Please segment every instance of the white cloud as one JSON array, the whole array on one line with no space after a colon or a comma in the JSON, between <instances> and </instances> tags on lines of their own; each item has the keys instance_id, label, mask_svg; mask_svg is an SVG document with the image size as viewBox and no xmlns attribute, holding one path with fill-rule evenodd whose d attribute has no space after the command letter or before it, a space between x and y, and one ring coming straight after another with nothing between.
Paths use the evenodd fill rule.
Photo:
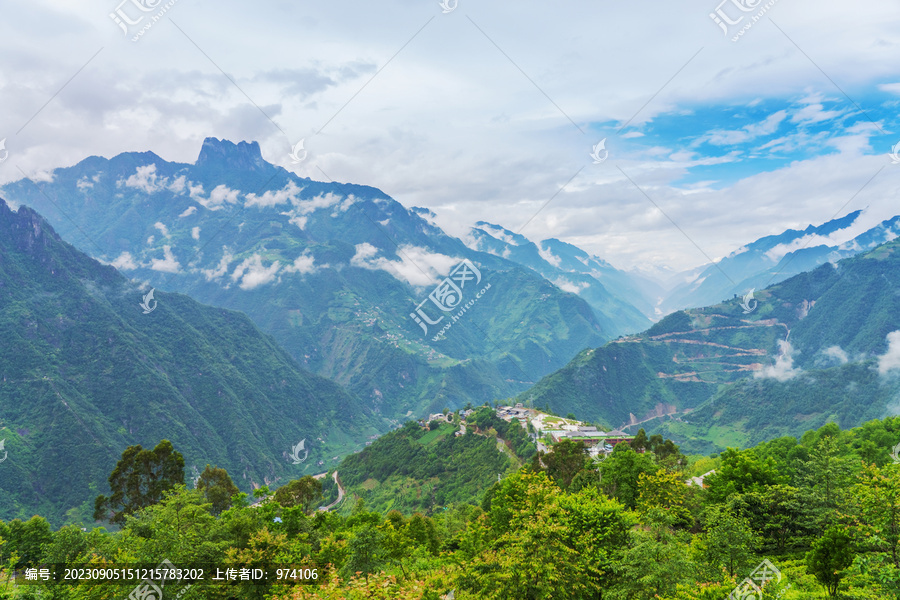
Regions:
<instances>
[{"instance_id":1,"label":"white cloud","mask_svg":"<svg viewBox=\"0 0 900 600\"><path fill-rule=\"evenodd\" d=\"M83 69L54 103L17 138L16 158L26 172L70 166L87 157L151 151L170 161L193 163L205 135L259 141L264 158L309 178L324 179L318 168L341 181L377 186L406 204L431 208L446 231L457 236L480 219L515 229L537 214L524 232L534 239L561 238L622 267L665 264L680 272L706 261L688 237L710 256L724 256L749 240L828 219L886 162L880 134L871 144L838 150L832 157L799 155L788 165L766 160L723 175L715 168L701 174L706 184L686 197L697 174L666 158L697 131L697 121L678 122L672 117L708 110L712 128L754 134L719 116L752 105L766 108L765 116L784 108L798 121L783 120L776 133L784 144L805 143L815 152L850 132L854 120L867 120L837 94L775 27L755 27L733 45L705 15L713 8L707 2L655 3L652 18L666 27L648 27L648 13L639 3L537 3L511 13L500 3L481 3L481 26L554 100L534 96L534 87L471 27L467 33L453 20L439 22L459 42L449 54L443 36L420 36L318 136L308 134L330 120L396 49L403 31L417 31L435 3L409 11L403 2L363 3L348 12L338 3L319 3L311 14L304 3L281 3L278 20L263 11L244 11L235 0L226 0L204 22L217 31L242 31L242 36L211 36L203 47L209 56L235 56L228 68L237 88L201 55L170 42L164 25L146 32L158 42L136 70L128 52L102 53L103 69ZM900 104L900 75L890 47L900 24L895 0L870 0L863 11L848 11L844 2L818 2L803 49L837 82L848 82L860 106L888 132L897 132L896 109ZM47 99L46 82L67 81L84 63L69 47L122 42L120 30L83 16L78 2L5 3L5 22L18 23L0 42L6 61L2 82L39 82L18 87L3 108L9 123L25 123ZM560 192L596 142L605 137L618 165L684 230L686 236L647 203L610 163L586 168ZM856 200L884 219L896 210L895 182L884 170ZM291 144L239 91L245 88L283 130L307 138L311 159L293 167L287 155ZM828 121L822 144L814 131L795 136L798 123L820 120L835 106L847 107L841 120ZM598 61L598 35L606 48L617 48L617 60L604 62L603 86L584 76ZM803 22L802 8L782 2L773 8L787 21ZM304 52L288 57L282 49L296 39L299 22L304 33ZM0 169L2 181L21 177L15 168ZM615 137L613 131L637 113L637 117ZM667 148L659 158L649 155L654 146ZM742 181L712 181L739 173ZM824 90L829 100L813 98L814 90ZM583 137L566 116L586 130Z\"/></svg>"},{"instance_id":2,"label":"white cloud","mask_svg":"<svg viewBox=\"0 0 900 600\"><path fill-rule=\"evenodd\" d=\"M200 271L206 276L207 281L211 281L223 277L227 273L229 265L233 260L233 254L229 251L227 247L223 247L223 256L218 265L215 269L204 269Z\"/></svg>"},{"instance_id":3,"label":"white cloud","mask_svg":"<svg viewBox=\"0 0 900 600\"><path fill-rule=\"evenodd\" d=\"M424 248L409 245L401 246L398 251L399 260L392 261L384 257L377 257L378 248L368 243L356 244L356 253L350 262L351 266L359 267L373 270L383 270L389 273L397 279L415 286L425 286L434 284L437 280L437 276L442 276L448 274L453 266L458 263L460 259L437 253L433 253Z\"/></svg>"},{"instance_id":4,"label":"white cloud","mask_svg":"<svg viewBox=\"0 0 900 600\"><path fill-rule=\"evenodd\" d=\"M254 193L247 194L245 197L245 206L263 208L275 206L288 203L296 203L303 188L298 187L293 181L289 180L287 185L280 190L274 191L267 191L262 196L258 196Z\"/></svg>"},{"instance_id":5,"label":"white cloud","mask_svg":"<svg viewBox=\"0 0 900 600\"><path fill-rule=\"evenodd\" d=\"M261 256L258 254L254 254L246 259L239 265L235 269L231 276L232 281L239 282L239 288L246 290L250 290L273 281L281 266L277 260L267 267L263 265Z\"/></svg>"},{"instance_id":6,"label":"white cloud","mask_svg":"<svg viewBox=\"0 0 900 600\"><path fill-rule=\"evenodd\" d=\"M190 197L206 208L212 211L219 210L227 203L233 204L238 202L239 191L230 189L226 185L222 184L213 189L208 198L204 196L204 189L201 183L196 185L189 183Z\"/></svg>"},{"instance_id":7,"label":"white cloud","mask_svg":"<svg viewBox=\"0 0 900 600\"><path fill-rule=\"evenodd\" d=\"M900 369L900 330L887 333L888 348L884 355L878 356L878 370L880 374L884 375L891 371Z\"/></svg>"},{"instance_id":8,"label":"white cloud","mask_svg":"<svg viewBox=\"0 0 900 600\"><path fill-rule=\"evenodd\" d=\"M167 238L170 237L167 227L162 223L157 221L154 225L155 228L160 231L163 236Z\"/></svg>"},{"instance_id":9,"label":"white cloud","mask_svg":"<svg viewBox=\"0 0 900 600\"><path fill-rule=\"evenodd\" d=\"M561 258L553 254L549 248L545 248L543 244L539 244L538 249L540 256L546 261L555 267L559 267L561 263Z\"/></svg>"},{"instance_id":10,"label":"white cloud","mask_svg":"<svg viewBox=\"0 0 900 600\"><path fill-rule=\"evenodd\" d=\"M297 257L292 264L285 266L283 272L288 273L308 274L316 271L317 269L314 264L314 257L309 254L308 251L304 251L304 253Z\"/></svg>"},{"instance_id":11,"label":"white cloud","mask_svg":"<svg viewBox=\"0 0 900 600\"><path fill-rule=\"evenodd\" d=\"M562 290L569 293L578 294L591 285L587 282L575 283L568 280L566 278L560 277L553 281L554 285L555 285Z\"/></svg>"},{"instance_id":12,"label":"white cloud","mask_svg":"<svg viewBox=\"0 0 900 600\"><path fill-rule=\"evenodd\" d=\"M699 139L714 145L731 145L743 143L761 136L770 135L776 131L781 123L787 116L787 110L780 110L770 115L762 121L750 124L738 130L715 130Z\"/></svg>"},{"instance_id":13,"label":"white cloud","mask_svg":"<svg viewBox=\"0 0 900 600\"><path fill-rule=\"evenodd\" d=\"M117 182L117 186L123 186L138 189L148 194L152 194L166 187L167 181L165 177L161 178L156 175L157 168L155 164L148 165L137 167L135 174L131 175L123 182L121 180Z\"/></svg>"},{"instance_id":14,"label":"white cloud","mask_svg":"<svg viewBox=\"0 0 900 600\"><path fill-rule=\"evenodd\" d=\"M116 268L125 271L137 269L138 266L129 252L123 252L110 264Z\"/></svg>"},{"instance_id":15,"label":"white cloud","mask_svg":"<svg viewBox=\"0 0 900 600\"><path fill-rule=\"evenodd\" d=\"M179 194L183 192L186 186L186 177L183 175L177 178L168 185L168 189L174 193Z\"/></svg>"},{"instance_id":16,"label":"white cloud","mask_svg":"<svg viewBox=\"0 0 900 600\"><path fill-rule=\"evenodd\" d=\"M93 188L94 187L94 183L88 180L87 176L83 176L76 184L77 189L81 190Z\"/></svg>"},{"instance_id":17,"label":"white cloud","mask_svg":"<svg viewBox=\"0 0 900 600\"><path fill-rule=\"evenodd\" d=\"M198 240L199 240L200 228L199 226L196 226L192 228L191 234L193 239Z\"/></svg>"},{"instance_id":18,"label":"white cloud","mask_svg":"<svg viewBox=\"0 0 900 600\"><path fill-rule=\"evenodd\" d=\"M296 225L299 229L304 230L308 220L308 217L304 216L294 216L289 219L289 223Z\"/></svg>"},{"instance_id":19,"label":"white cloud","mask_svg":"<svg viewBox=\"0 0 900 600\"><path fill-rule=\"evenodd\" d=\"M754 378L772 378L782 382L787 381L799 375L802 371L793 367L793 354L794 350L790 342L783 340L779 340L778 344L780 353L776 360L774 365L765 366L761 370L754 373Z\"/></svg>"},{"instance_id":20,"label":"white cloud","mask_svg":"<svg viewBox=\"0 0 900 600\"><path fill-rule=\"evenodd\" d=\"M878 87L879 90L898 95L900 95L900 83L889 83L887 84L879 84Z\"/></svg>"},{"instance_id":21,"label":"white cloud","mask_svg":"<svg viewBox=\"0 0 900 600\"><path fill-rule=\"evenodd\" d=\"M841 348L836 345L827 348L823 350L823 354L827 357L837 360L841 364L846 364L849 360L847 353Z\"/></svg>"},{"instance_id":22,"label":"white cloud","mask_svg":"<svg viewBox=\"0 0 900 600\"><path fill-rule=\"evenodd\" d=\"M180 270L180 265L173 254L169 245L163 245L164 259L151 259L151 269L157 271L171 273L178 273Z\"/></svg>"},{"instance_id":23,"label":"white cloud","mask_svg":"<svg viewBox=\"0 0 900 600\"><path fill-rule=\"evenodd\" d=\"M513 236L499 227L488 224L483 224L478 227L489 235L511 246L517 246L519 245Z\"/></svg>"},{"instance_id":24,"label":"white cloud","mask_svg":"<svg viewBox=\"0 0 900 600\"><path fill-rule=\"evenodd\" d=\"M195 206L191 206L188 208L180 214L179 215L180 219L191 215L195 213L197 209L197 207Z\"/></svg>"},{"instance_id":25,"label":"white cloud","mask_svg":"<svg viewBox=\"0 0 900 600\"><path fill-rule=\"evenodd\" d=\"M55 175L53 171L47 170L38 170L30 177L33 181L49 183L54 181Z\"/></svg>"}]
</instances>

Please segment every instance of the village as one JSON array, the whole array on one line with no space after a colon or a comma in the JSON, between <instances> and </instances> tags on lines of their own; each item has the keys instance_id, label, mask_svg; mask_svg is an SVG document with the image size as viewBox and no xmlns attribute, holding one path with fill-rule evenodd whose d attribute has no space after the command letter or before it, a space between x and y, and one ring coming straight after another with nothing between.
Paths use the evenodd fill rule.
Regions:
<instances>
[{"instance_id":1,"label":"village","mask_svg":"<svg viewBox=\"0 0 900 600\"><path fill-rule=\"evenodd\" d=\"M521 403L517 403L513 406L502 405L495 407L496 416L508 422L516 421L527 430L539 451L548 452L550 446L566 439L582 443L592 458L611 453L615 445L622 442L630 442L635 438L620 430L604 431L574 419L561 417L526 407ZM455 435L464 435L466 431L465 418L475 410L467 409L456 412L447 412L431 414L428 419L418 421L421 427L435 420L453 424L455 414L459 415L460 428Z\"/></svg>"}]
</instances>

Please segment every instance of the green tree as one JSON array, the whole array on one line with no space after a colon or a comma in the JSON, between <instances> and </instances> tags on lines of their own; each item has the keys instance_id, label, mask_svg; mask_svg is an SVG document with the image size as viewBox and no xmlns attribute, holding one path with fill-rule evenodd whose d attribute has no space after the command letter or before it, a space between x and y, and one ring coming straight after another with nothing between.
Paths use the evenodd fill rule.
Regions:
<instances>
[{"instance_id":1,"label":"green tree","mask_svg":"<svg viewBox=\"0 0 900 600\"><path fill-rule=\"evenodd\" d=\"M806 563L809 572L813 574L831 597L836 597L840 583L844 576L844 572L853 562L854 554L851 549L851 541L849 535L837 526L832 526L826 530L822 537L814 542L812 548L806 555Z\"/></svg>"},{"instance_id":2,"label":"green tree","mask_svg":"<svg viewBox=\"0 0 900 600\"><path fill-rule=\"evenodd\" d=\"M492 599L523 598L544 598L577 599L596 596L599 590L597 582L602 575L600 567L595 561L597 554L588 547L588 526L576 530L576 522L598 524L590 512L576 518L559 502L562 491L543 473L525 473L519 472L503 481L492 499L490 517L492 541L480 555L466 564L457 581L458 587L476 593L475 597ZM575 539L586 545L576 547Z\"/></svg>"},{"instance_id":3,"label":"green tree","mask_svg":"<svg viewBox=\"0 0 900 600\"><path fill-rule=\"evenodd\" d=\"M347 544L348 553L346 561L341 570L342 576L348 579L356 574L363 574L368 582L369 574L376 573L386 558L383 544L384 540L384 535L377 527L371 524L366 524L356 532Z\"/></svg>"},{"instance_id":4,"label":"green tree","mask_svg":"<svg viewBox=\"0 0 900 600\"><path fill-rule=\"evenodd\" d=\"M780 552L785 549L789 541L808 532L804 524L809 522L807 516L809 507L798 488L781 484L777 485L768 486L762 490L732 496L729 506L739 514L747 518L753 530L759 532L767 543Z\"/></svg>"},{"instance_id":5,"label":"green tree","mask_svg":"<svg viewBox=\"0 0 900 600\"><path fill-rule=\"evenodd\" d=\"M890 463L881 468L869 463L858 476L858 482L853 486L849 496L852 500L849 506L849 510L855 538L861 541L861 548L873 554L870 562L887 577L896 578L900 571L900 464Z\"/></svg>"},{"instance_id":6,"label":"green tree","mask_svg":"<svg viewBox=\"0 0 900 600\"><path fill-rule=\"evenodd\" d=\"M277 489L275 493L274 500L284 507L302 507L307 514L312 512L322 498L322 485L320 481L311 476L307 475L299 479L291 481Z\"/></svg>"},{"instance_id":7,"label":"green tree","mask_svg":"<svg viewBox=\"0 0 900 600\"><path fill-rule=\"evenodd\" d=\"M576 475L585 469L589 462L584 445L578 441L564 439L552 447L550 452L540 456L535 462L533 458L533 464L544 463L546 473L564 490L568 489Z\"/></svg>"},{"instance_id":8,"label":"green tree","mask_svg":"<svg viewBox=\"0 0 900 600\"><path fill-rule=\"evenodd\" d=\"M695 567L690 557L687 532L675 531L672 527L674 520L672 515L659 508L652 508L642 516L641 526L633 529L631 533L631 539L621 559L615 566L616 571L615 582L608 594L602 597L617 600L642 600L652 598L665 597L674 593L678 585L690 583Z\"/></svg>"},{"instance_id":9,"label":"green tree","mask_svg":"<svg viewBox=\"0 0 900 600\"><path fill-rule=\"evenodd\" d=\"M628 445L623 443L616 445L611 455L600 464L601 476L601 485L604 492L608 495L617 499L629 509L635 509L639 493L638 483L641 474L651 475L657 471L657 467L653 462L652 458L646 454L636 452Z\"/></svg>"},{"instance_id":10,"label":"green tree","mask_svg":"<svg viewBox=\"0 0 900 600\"><path fill-rule=\"evenodd\" d=\"M224 468L212 467L208 464L202 473L201 473L196 485L196 489L200 490L204 495L206 499L212 506L213 513L217 515L231 507L232 503L232 496L238 494L239 490L233 482L227 472Z\"/></svg>"},{"instance_id":11,"label":"green tree","mask_svg":"<svg viewBox=\"0 0 900 600\"><path fill-rule=\"evenodd\" d=\"M647 450L649 447L649 442L645 430L642 428L640 428L635 436L630 443L631 448L638 452Z\"/></svg>"},{"instance_id":12,"label":"green tree","mask_svg":"<svg viewBox=\"0 0 900 600\"><path fill-rule=\"evenodd\" d=\"M845 452L839 443L837 434L821 435L809 453L809 459L801 463L798 468L798 479L805 489L804 502L807 506L813 525L820 531L824 530L833 519L835 513L849 487L853 469L850 458L845 456Z\"/></svg>"},{"instance_id":13,"label":"green tree","mask_svg":"<svg viewBox=\"0 0 900 600\"><path fill-rule=\"evenodd\" d=\"M705 525L706 533L700 541L702 549L702 555L706 563L717 568L724 568L731 576L735 576L751 567L757 540L755 535L746 518L742 517L727 507L712 505L707 510L705 517Z\"/></svg>"},{"instance_id":14,"label":"green tree","mask_svg":"<svg viewBox=\"0 0 900 600\"><path fill-rule=\"evenodd\" d=\"M693 518L688 507L689 489L678 474L668 472L664 469L659 469L656 473L650 474L640 472L638 480L638 498L636 506L638 511L644 513L653 508L663 509L673 515L673 525L683 527L693 525Z\"/></svg>"},{"instance_id":15,"label":"green tree","mask_svg":"<svg viewBox=\"0 0 900 600\"><path fill-rule=\"evenodd\" d=\"M95 501L94 519L100 521L108 518L111 523L122 524L126 517L144 508L157 503L162 499L164 493L179 484L184 484L184 460L182 455L173 448L172 443L164 439L152 450L144 450L140 445L130 446L125 450L108 480L112 494L108 497L103 495L98 496Z\"/></svg>"},{"instance_id":16,"label":"green tree","mask_svg":"<svg viewBox=\"0 0 900 600\"><path fill-rule=\"evenodd\" d=\"M47 520L40 516L36 515L24 522L16 518L8 523L7 546L4 550L6 556L14 554L18 555L17 568L36 565L42 561L44 555L45 547L53 541L53 533Z\"/></svg>"},{"instance_id":17,"label":"green tree","mask_svg":"<svg viewBox=\"0 0 900 600\"><path fill-rule=\"evenodd\" d=\"M729 448L721 454L722 464L714 473L705 478L704 482L708 487L708 497L711 502L723 503L734 493L743 493L762 490L766 486L787 482L779 474L773 458L760 459L753 449L741 450Z\"/></svg>"}]
</instances>

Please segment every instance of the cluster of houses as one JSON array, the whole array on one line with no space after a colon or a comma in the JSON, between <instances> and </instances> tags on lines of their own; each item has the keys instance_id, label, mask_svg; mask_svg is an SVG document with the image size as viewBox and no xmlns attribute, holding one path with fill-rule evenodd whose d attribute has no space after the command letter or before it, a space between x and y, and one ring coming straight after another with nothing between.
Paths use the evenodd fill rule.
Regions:
<instances>
[{"instance_id":1,"label":"cluster of houses","mask_svg":"<svg viewBox=\"0 0 900 600\"><path fill-rule=\"evenodd\" d=\"M547 414L531 408L526 408L521 402L512 406L500 406L495 408L497 416L509 422L516 421L525 429L530 424L532 428L532 438L541 449L541 440L549 440L552 445L567 440L577 441L584 445L592 458L603 454L608 455L618 443L629 443L635 438L621 430L616 429L606 432L572 419L567 419ZM440 413L431 414L427 420L420 420L419 424L424 427L431 421L453 422L454 413L449 411L447 415ZM698 477L692 477L685 483L689 486L694 485L700 487L705 487L704 479L716 472L712 470ZM455 435L464 435L467 429L463 421ZM463 420L475 410L462 410L458 413ZM638 449L639 453L645 449Z\"/></svg>"},{"instance_id":2,"label":"cluster of houses","mask_svg":"<svg viewBox=\"0 0 900 600\"><path fill-rule=\"evenodd\" d=\"M572 419L566 419L544 413L535 409L525 407L521 402L511 406L500 406L495 408L497 416L509 422L516 421L525 429L530 424L533 432L532 437L539 446L543 446L542 440L554 444L566 439L582 443L592 457L612 452L615 445L622 442L631 442L634 437L618 429L606 432ZM427 419L419 420L419 425L425 427L433 421L452 423L456 413L448 412L447 414L439 413L430 414ZM463 420L475 410L462 410L458 413ZM464 435L466 430L462 422L460 429L455 435Z\"/></svg>"},{"instance_id":3,"label":"cluster of houses","mask_svg":"<svg viewBox=\"0 0 900 600\"><path fill-rule=\"evenodd\" d=\"M535 441L549 437L549 441L554 444L566 439L582 443L588 450L589 454L593 457L602 453L607 454L611 452L616 444L623 442L629 442L634 438L621 430L605 432L572 419L564 419L525 407L520 402L513 406L501 406L496 409L497 416L508 421L517 420L524 428L530 423L534 432Z\"/></svg>"}]
</instances>

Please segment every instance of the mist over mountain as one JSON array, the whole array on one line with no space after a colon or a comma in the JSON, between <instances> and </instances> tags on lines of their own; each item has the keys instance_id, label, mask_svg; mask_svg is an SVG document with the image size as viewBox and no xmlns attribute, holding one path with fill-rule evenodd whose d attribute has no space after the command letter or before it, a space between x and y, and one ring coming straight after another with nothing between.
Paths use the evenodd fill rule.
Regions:
<instances>
[{"instance_id":1,"label":"mist over mountain","mask_svg":"<svg viewBox=\"0 0 900 600\"><path fill-rule=\"evenodd\" d=\"M195 164L169 163L151 152L122 154L110 159L90 157L72 167L54 170L47 181L18 180L1 188L11 201L37 208L67 240L85 252L150 285L187 294L203 302L244 312L302 365L349 388L379 414L398 421L406 416L512 395L566 363L577 351L618 336L625 326L595 310L578 295L561 290L530 269L493 254L475 251L429 222L426 212L409 210L379 190L368 186L314 181L263 161L257 144L207 138ZM606 295L603 300L631 315L636 323L645 323L641 314Z\"/></svg>"},{"instance_id":2,"label":"mist over mountain","mask_svg":"<svg viewBox=\"0 0 900 600\"><path fill-rule=\"evenodd\" d=\"M521 235L486 222L479 222L471 230L466 241L471 248L505 258L532 269L561 289L576 294L587 301L606 330L617 336L642 330L652 324L648 314L652 315L652 299L646 294L652 294L654 286L649 281L639 279L617 269L601 259L589 255L578 247L554 239L546 240L536 244Z\"/></svg>"},{"instance_id":3,"label":"mist over mountain","mask_svg":"<svg viewBox=\"0 0 900 600\"><path fill-rule=\"evenodd\" d=\"M0 518L29 517L37 511L54 521L88 519L97 493L105 493L106 479L125 447L136 444L151 448L166 438L185 456L187 478L208 463L226 468L243 491L317 471L319 462L334 464L332 458L363 446L365 438L390 426L363 402L333 382L307 372L242 313L202 305L184 295L141 286L63 242L48 223L24 205L14 212L0 199L0 334L5 343L0 346L0 435L6 451L0 470ZM305 453L297 465L291 457L292 448L305 438Z\"/></svg>"},{"instance_id":4,"label":"mist over mountain","mask_svg":"<svg viewBox=\"0 0 900 600\"><path fill-rule=\"evenodd\" d=\"M900 235L900 216L896 216L858 234L843 243L832 243L832 238L848 231L858 222L863 211L859 210L817 226L809 225L805 230L787 230L777 235L767 236L747 244L716 263L699 268L686 275L688 280L676 286L667 293L660 305L661 312L666 313L679 309L713 304L737 295L743 296L751 289L760 289L784 280L796 274L811 270L827 262L833 262L867 251Z\"/></svg>"},{"instance_id":5,"label":"mist over mountain","mask_svg":"<svg viewBox=\"0 0 900 600\"><path fill-rule=\"evenodd\" d=\"M857 256L824 265L756 292L753 299L742 299L674 312L641 334L623 337L603 346L581 352L569 365L550 375L519 397L520 401L620 427L640 427L662 432L692 451L712 451L752 444L781 435L795 435L833 420L846 428L900 411L900 251L900 241L892 241Z\"/></svg>"}]
</instances>

